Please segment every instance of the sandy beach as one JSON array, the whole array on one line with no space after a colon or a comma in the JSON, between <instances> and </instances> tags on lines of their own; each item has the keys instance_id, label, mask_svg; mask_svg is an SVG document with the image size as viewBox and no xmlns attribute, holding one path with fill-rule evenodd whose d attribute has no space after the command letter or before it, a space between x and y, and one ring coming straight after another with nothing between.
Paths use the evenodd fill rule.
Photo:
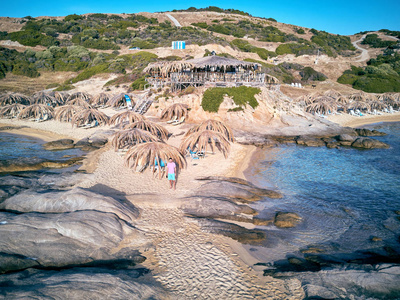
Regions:
<instances>
[{"instance_id":1,"label":"sandy beach","mask_svg":"<svg viewBox=\"0 0 400 300\"><path fill-rule=\"evenodd\" d=\"M176 191L169 189L169 184L165 176L160 180L149 169L142 173L137 173L125 166L123 156L108 145L101 149L88 154L80 169L90 174L77 186L85 188L91 188L103 194L111 196L121 193L140 210L140 216L134 225L152 240L152 246L141 250L146 259L143 265L152 271L155 279L172 294L165 299L238 299L302 299L305 294L298 279L282 280L263 275L262 268L253 267L258 261L254 258L237 242L227 237L202 231L200 226L195 219L186 217L180 207L184 201L184 197L188 196L203 183L195 179L203 176L225 176L245 178L245 170L250 168L257 156L256 147L232 143L230 155L225 159L221 153L207 153L205 159L192 160L187 156L187 168L179 171ZM7 128L7 132L32 136L48 141L64 138L72 138L75 142L96 132L97 128L87 129L74 128L68 123L62 123L52 120L40 123L11 119L1 119L0 126L23 127L18 129ZM329 120L344 126L356 127L371 123L400 121L400 113L377 116L353 117L349 115L340 115L330 116ZM173 134L167 143L178 147L184 134L192 125L185 123L179 126L173 126L160 122ZM127 247L132 241L128 238L121 242L121 247ZM99 130L110 130L107 126Z\"/></svg>"}]
</instances>

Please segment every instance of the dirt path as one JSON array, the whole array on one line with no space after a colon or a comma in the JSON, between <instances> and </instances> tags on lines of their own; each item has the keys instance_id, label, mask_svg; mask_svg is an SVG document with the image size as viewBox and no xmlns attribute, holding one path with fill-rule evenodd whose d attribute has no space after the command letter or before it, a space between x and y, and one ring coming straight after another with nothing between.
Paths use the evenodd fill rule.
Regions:
<instances>
[{"instance_id":1,"label":"dirt path","mask_svg":"<svg viewBox=\"0 0 400 300\"><path fill-rule=\"evenodd\" d=\"M366 35L363 35L359 40L352 42L353 46L362 51L361 55L360 55L356 61L357 62L361 62L369 60L370 58L369 54L367 49L361 48L360 46L356 45L365 39Z\"/></svg>"}]
</instances>

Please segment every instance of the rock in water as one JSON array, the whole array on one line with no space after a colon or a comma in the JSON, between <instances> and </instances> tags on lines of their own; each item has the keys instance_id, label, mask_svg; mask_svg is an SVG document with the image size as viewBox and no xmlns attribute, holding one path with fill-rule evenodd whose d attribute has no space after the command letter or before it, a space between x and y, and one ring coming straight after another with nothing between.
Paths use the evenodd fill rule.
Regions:
<instances>
[{"instance_id":1,"label":"rock in water","mask_svg":"<svg viewBox=\"0 0 400 300\"><path fill-rule=\"evenodd\" d=\"M357 138L351 145L352 147L359 148L369 149L378 148L389 148L391 147L387 144L377 140L369 138Z\"/></svg>"},{"instance_id":2,"label":"rock in water","mask_svg":"<svg viewBox=\"0 0 400 300\"><path fill-rule=\"evenodd\" d=\"M50 142L43 144L43 147L47 150L62 150L74 148L74 141L71 139L62 139L58 140Z\"/></svg>"},{"instance_id":3,"label":"rock in water","mask_svg":"<svg viewBox=\"0 0 400 300\"><path fill-rule=\"evenodd\" d=\"M123 259L133 260L141 258L140 253L136 250L148 242L135 228L129 225L115 214L96 211L77 211L68 213L56 214L30 213L18 215L0 212L0 251L3 255L0 259L0 272L12 271L27 264L32 264L50 268L81 265L99 261ZM117 250L120 243L128 234L132 244L129 252L125 249Z\"/></svg>"},{"instance_id":4,"label":"rock in water","mask_svg":"<svg viewBox=\"0 0 400 300\"><path fill-rule=\"evenodd\" d=\"M300 222L302 218L295 213L285 212L278 212L275 216L274 225L281 228L290 228L294 227Z\"/></svg>"},{"instance_id":5,"label":"rock in water","mask_svg":"<svg viewBox=\"0 0 400 300\"><path fill-rule=\"evenodd\" d=\"M122 203L113 198L89 191L82 188L74 188L68 191L62 191L38 192L27 190L7 199L0 204L0 209L23 213L29 212L60 213L87 210L93 210L112 213L116 214L119 218L128 222L132 222L139 215L138 211L130 202Z\"/></svg>"}]
</instances>

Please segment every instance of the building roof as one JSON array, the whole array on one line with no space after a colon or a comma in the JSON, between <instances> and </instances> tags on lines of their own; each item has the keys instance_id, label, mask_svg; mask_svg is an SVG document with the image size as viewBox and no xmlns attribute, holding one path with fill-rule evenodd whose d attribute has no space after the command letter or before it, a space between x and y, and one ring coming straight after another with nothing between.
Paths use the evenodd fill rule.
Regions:
<instances>
[{"instance_id":1,"label":"building roof","mask_svg":"<svg viewBox=\"0 0 400 300\"><path fill-rule=\"evenodd\" d=\"M242 61L236 59L223 57L214 55L210 55L212 56L207 56L205 57L187 60L187 62L192 64L197 68L216 67L236 67L240 66L245 67L250 67L255 65L255 63L248 62Z\"/></svg>"}]
</instances>

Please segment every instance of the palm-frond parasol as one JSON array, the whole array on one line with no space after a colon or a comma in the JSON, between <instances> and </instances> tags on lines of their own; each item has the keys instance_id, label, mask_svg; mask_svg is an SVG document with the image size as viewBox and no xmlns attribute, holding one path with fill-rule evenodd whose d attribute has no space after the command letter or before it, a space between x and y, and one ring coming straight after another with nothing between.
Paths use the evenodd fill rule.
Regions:
<instances>
[{"instance_id":1,"label":"palm-frond parasol","mask_svg":"<svg viewBox=\"0 0 400 300\"><path fill-rule=\"evenodd\" d=\"M170 106L162 111L161 114L161 119L167 119L169 120L172 119L175 115L178 119L181 118L183 115L186 119L188 115L188 106L187 104L179 103L175 103Z\"/></svg>"},{"instance_id":2,"label":"palm-frond parasol","mask_svg":"<svg viewBox=\"0 0 400 300\"><path fill-rule=\"evenodd\" d=\"M84 108L89 108L91 107L87 101L83 99L79 98L73 98L75 99L68 100L66 103L66 105L71 105L80 106Z\"/></svg>"},{"instance_id":3,"label":"palm-frond parasol","mask_svg":"<svg viewBox=\"0 0 400 300\"><path fill-rule=\"evenodd\" d=\"M1 117L14 118L18 116L19 114L26 106L22 104L16 103L12 103L14 104L7 105L3 107L0 107L0 115Z\"/></svg>"},{"instance_id":4,"label":"palm-frond parasol","mask_svg":"<svg viewBox=\"0 0 400 300\"><path fill-rule=\"evenodd\" d=\"M397 98L395 94L389 93L383 93L385 94L381 94L378 98L380 100L388 107L389 106L393 106L391 107L398 108L400 105L400 99Z\"/></svg>"},{"instance_id":5,"label":"palm-frond parasol","mask_svg":"<svg viewBox=\"0 0 400 300\"><path fill-rule=\"evenodd\" d=\"M111 97L107 94L105 93L101 93L97 95L96 95L89 100L89 104L92 106L96 107L105 106L108 101L110 98Z\"/></svg>"},{"instance_id":6,"label":"palm-frond parasol","mask_svg":"<svg viewBox=\"0 0 400 300\"><path fill-rule=\"evenodd\" d=\"M65 103L70 95L67 92L63 91L51 91L49 94L58 100L61 104L61 105L65 104Z\"/></svg>"},{"instance_id":7,"label":"palm-frond parasol","mask_svg":"<svg viewBox=\"0 0 400 300\"><path fill-rule=\"evenodd\" d=\"M55 117L54 115L55 120L62 122L71 122L74 115L79 111L83 110L84 108L80 106L74 105L66 105L58 107L55 110Z\"/></svg>"},{"instance_id":8,"label":"palm-frond parasol","mask_svg":"<svg viewBox=\"0 0 400 300\"><path fill-rule=\"evenodd\" d=\"M20 93L6 93L0 97L0 106L3 106L16 103L27 105L29 105L33 103L33 99L30 97Z\"/></svg>"},{"instance_id":9,"label":"palm-frond parasol","mask_svg":"<svg viewBox=\"0 0 400 300\"><path fill-rule=\"evenodd\" d=\"M49 119L53 117L54 111L53 107L47 105L41 104L35 104L28 106L23 109L18 116L19 119L29 118L44 119L47 114L47 119Z\"/></svg>"},{"instance_id":10,"label":"palm-frond parasol","mask_svg":"<svg viewBox=\"0 0 400 300\"><path fill-rule=\"evenodd\" d=\"M229 141L234 141L234 136L232 131L227 125L220 121L210 119L205 121L200 124L189 129L185 136L185 137L188 136L194 132L208 130L210 130L222 133L226 138Z\"/></svg>"},{"instance_id":11,"label":"palm-frond parasol","mask_svg":"<svg viewBox=\"0 0 400 300\"><path fill-rule=\"evenodd\" d=\"M132 128L132 129L121 130L115 133L113 136L111 143L114 146L115 150L120 149L126 149L131 147L137 144L147 142L156 142L161 141L155 136L147 131L136 128Z\"/></svg>"},{"instance_id":12,"label":"palm-frond parasol","mask_svg":"<svg viewBox=\"0 0 400 300\"><path fill-rule=\"evenodd\" d=\"M92 123L93 121L97 121L99 125L107 125L109 120L108 116L102 112L94 108L87 108L80 111L79 111L74 115L71 121L72 125L81 126Z\"/></svg>"},{"instance_id":13,"label":"palm-frond parasol","mask_svg":"<svg viewBox=\"0 0 400 300\"><path fill-rule=\"evenodd\" d=\"M215 148L222 152L225 158L226 158L229 153L230 149L230 143L225 137L222 133L210 130L205 130L201 131L194 132L185 138L180 145L180 149L182 152L189 148L191 150L195 149L206 152L209 146L213 152Z\"/></svg>"},{"instance_id":14,"label":"palm-frond parasol","mask_svg":"<svg viewBox=\"0 0 400 300\"><path fill-rule=\"evenodd\" d=\"M39 104L43 104L53 106L59 106L63 104L63 102L49 94L42 91L35 93L33 96L34 103Z\"/></svg>"},{"instance_id":15,"label":"palm-frond parasol","mask_svg":"<svg viewBox=\"0 0 400 300\"><path fill-rule=\"evenodd\" d=\"M145 120L145 117L142 115L136 112L130 111L124 111L113 115L110 119L109 124L111 125L115 125L120 124L124 122L135 123L133 122L141 121Z\"/></svg>"},{"instance_id":16,"label":"palm-frond parasol","mask_svg":"<svg viewBox=\"0 0 400 300\"><path fill-rule=\"evenodd\" d=\"M321 96L319 97L314 99L314 102L306 106L306 111L312 113L326 114L331 113L337 111L337 104L334 100L334 99L328 96Z\"/></svg>"},{"instance_id":17,"label":"palm-frond parasol","mask_svg":"<svg viewBox=\"0 0 400 300\"><path fill-rule=\"evenodd\" d=\"M137 145L133 147L126 153L125 158L125 164L129 167L135 169L139 166L145 168L148 166L152 166L157 159L158 165L161 165L161 160L167 162L171 157L179 169L182 169L186 167L186 161L183 155L177 148L167 144L160 142L145 142Z\"/></svg>"},{"instance_id":18,"label":"palm-frond parasol","mask_svg":"<svg viewBox=\"0 0 400 300\"><path fill-rule=\"evenodd\" d=\"M112 97L108 100L106 104L107 106L116 107L123 107L127 106L126 101L125 95L128 95L130 98L132 102L132 105L133 106L136 104L132 101L133 97L133 96L129 94L122 93Z\"/></svg>"},{"instance_id":19,"label":"palm-frond parasol","mask_svg":"<svg viewBox=\"0 0 400 300\"><path fill-rule=\"evenodd\" d=\"M143 121L138 121L133 123L127 124L124 128L124 129L137 128L148 131L163 140L169 139L168 138L169 134L168 130L163 127L163 126L148 120L141 120Z\"/></svg>"},{"instance_id":20,"label":"palm-frond parasol","mask_svg":"<svg viewBox=\"0 0 400 300\"><path fill-rule=\"evenodd\" d=\"M80 99L84 100L88 102L90 100L91 96L90 94L83 92L78 92L74 93L70 95L69 96L67 100L68 101L75 99Z\"/></svg>"},{"instance_id":21,"label":"palm-frond parasol","mask_svg":"<svg viewBox=\"0 0 400 300\"><path fill-rule=\"evenodd\" d=\"M384 101L378 100L373 100L375 101L371 101L367 104L369 104L371 110L372 109L383 110L383 109L388 108L388 103L387 105Z\"/></svg>"},{"instance_id":22,"label":"palm-frond parasol","mask_svg":"<svg viewBox=\"0 0 400 300\"><path fill-rule=\"evenodd\" d=\"M346 110L370 110L370 106L368 102L364 101L356 101L354 100L348 104L346 108L348 109Z\"/></svg>"},{"instance_id":23,"label":"palm-frond parasol","mask_svg":"<svg viewBox=\"0 0 400 300\"><path fill-rule=\"evenodd\" d=\"M330 89L324 92L324 96L326 96L330 97L334 99L337 99L343 95L339 92L335 90Z\"/></svg>"},{"instance_id":24,"label":"palm-frond parasol","mask_svg":"<svg viewBox=\"0 0 400 300\"><path fill-rule=\"evenodd\" d=\"M311 95L309 94L305 95L303 95L296 98L296 102L300 103L301 105L306 106L312 103L313 101L313 99Z\"/></svg>"}]
</instances>

